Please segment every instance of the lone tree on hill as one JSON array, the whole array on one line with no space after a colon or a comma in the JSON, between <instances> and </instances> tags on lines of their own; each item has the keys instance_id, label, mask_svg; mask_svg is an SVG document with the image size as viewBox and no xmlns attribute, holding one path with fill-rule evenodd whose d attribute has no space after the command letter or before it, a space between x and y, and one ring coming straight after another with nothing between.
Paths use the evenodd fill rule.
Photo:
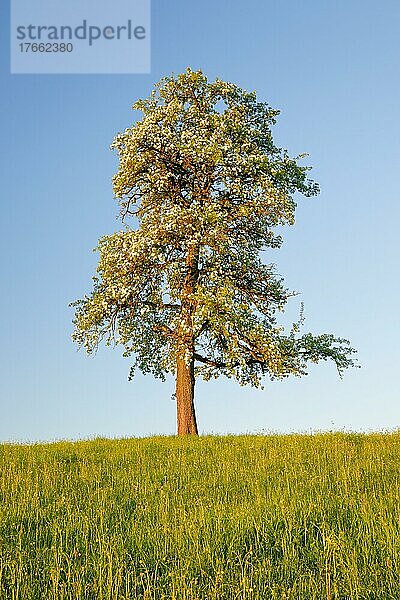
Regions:
<instances>
[{"instance_id":1,"label":"lone tree on hill","mask_svg":"<svg viewBox=\"0 0 400 600\"><path fill-rule=\"evenodd\" d=\"M107 345L118 343L124 345L124 356L135 356L129 379L136 368L164 379L167 373L175 374L178 434L198 434L194 402L195 377L202 376L205 380L222 375L236 378L240 384L261 387L262 377L278 378L305 375L308 361L333 360L340 374L355 363L349 341L329 335L298 334L302 319L287 334L277 325L275 313L282 310L291 295L272 266L260 260L260 251L281 246L282 238L273 231L277 225L293 224L296 204L293 198L295 191L309 197L318 193L318 185L307 178L308 167L302 166L285 151L275 146L270 130L279 112L236 85L219 80L210 83L202 72L188 69L182 74L161 79L147 100L138 100L132 107L143 112L142 119L115 137L112 146L119 153L119 168L113 179L114 193L119 202L124 229L99 240L100 258L92 294L72 304L76 309L73 339L91 353L104 338ZM134 229L126 224L131 217Z\"/></svg>"}]
</instances>

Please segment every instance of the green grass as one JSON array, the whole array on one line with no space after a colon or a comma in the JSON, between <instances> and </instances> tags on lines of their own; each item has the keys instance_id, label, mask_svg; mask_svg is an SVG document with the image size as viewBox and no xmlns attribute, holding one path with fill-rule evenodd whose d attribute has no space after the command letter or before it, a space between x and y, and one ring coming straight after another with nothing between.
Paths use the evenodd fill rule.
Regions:
<instances>
[{"instance_id":1,"label":"green grass","mask_svg":"<svg viewBox=\"0 0 400 600\"><path fill-rule=\"evenodd\" d=\"M86 441L24 446L4 444L0 447L0 600L61 599L252 599L400 599L400 434L337 434L206 437L195 439L160 438Z\"/></svg>"}]
</instances>

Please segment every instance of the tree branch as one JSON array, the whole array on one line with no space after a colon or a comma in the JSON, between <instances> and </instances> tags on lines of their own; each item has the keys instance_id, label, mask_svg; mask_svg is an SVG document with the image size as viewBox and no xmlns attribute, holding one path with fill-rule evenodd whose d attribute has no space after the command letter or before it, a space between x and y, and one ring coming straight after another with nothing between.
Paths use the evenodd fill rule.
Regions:
<instances>
[{"instance_id":1,"label":"tree branch","mask_svg":"<svg viewBox=\"0 0 400 600\"><path fill-rule=\"evenodd\" d=\"M208 357L204 357L198 353L194 353L194 359L198 361L208 365L213 366L217 368L223 368L227 366L227 364L209 359Z\"/></svg>"}]
</instances>

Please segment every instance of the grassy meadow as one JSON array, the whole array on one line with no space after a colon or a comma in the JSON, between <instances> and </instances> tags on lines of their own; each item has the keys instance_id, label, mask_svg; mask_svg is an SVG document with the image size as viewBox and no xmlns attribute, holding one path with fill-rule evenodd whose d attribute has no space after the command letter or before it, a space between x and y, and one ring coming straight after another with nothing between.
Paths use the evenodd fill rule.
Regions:
<instances>
[{"instance_id":1,"label":"grassy meadow","mask_svg":"<svg viewBox=\"0 0 400 600\"><path fill-rule=\"evenodd\" d=\"M85 441L27 445L1 444L0 455L0 600L83 599L174 599L178 600L219 599L380 599L400 600L400 434L333 434L205 437L196 439L160 438Z\"/></svg>"}]
</instances>

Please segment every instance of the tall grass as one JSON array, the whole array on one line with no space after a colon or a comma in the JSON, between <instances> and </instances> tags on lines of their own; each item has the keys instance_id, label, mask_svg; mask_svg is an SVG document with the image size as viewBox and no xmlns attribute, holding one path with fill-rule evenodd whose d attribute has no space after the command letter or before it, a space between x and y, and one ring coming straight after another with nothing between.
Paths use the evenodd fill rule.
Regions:
<instances>
[{"instance_id":1,"label":"tall grass","mask_svg":"<svg viewBox=\"0 0 400 600\"><path fill-rule=\"evenodd\" d=\"M60 599L174 599L178 600L219 599L400 599L400 433L387 434L341 434L205 437L197 439L159 438L65 442L43 445L2 445L0 452L0 596L1 600Z\"/></svg>"}]
</instances>

